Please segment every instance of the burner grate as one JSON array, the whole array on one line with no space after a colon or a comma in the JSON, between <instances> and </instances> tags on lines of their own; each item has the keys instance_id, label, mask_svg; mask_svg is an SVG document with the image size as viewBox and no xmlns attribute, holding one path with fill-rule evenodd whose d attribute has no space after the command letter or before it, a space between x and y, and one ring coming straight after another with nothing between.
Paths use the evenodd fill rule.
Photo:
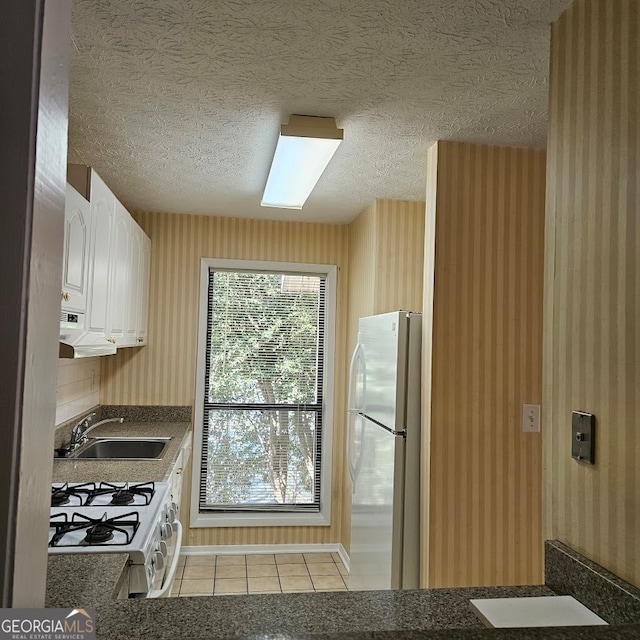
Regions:
<instances>
[{"instance_id":1,"label":"burner grate","mask_svg":"<svg viewBox=\"0 0 640 640\"><path fill-rule=\"evenodd\" d=\"M133 503L136 497L140 497L144 500L143 505L149 505L155 493L155 482L149 482L136 484L126 483L123 486L105 482L101 482L88 498L87 505L91 505L96 498L105 495L112 495L111 504L118 506L125 506Z\"/></svg>"},{"instance_id":2,"label":"burner grate","mask_svg":"<svg viewBox=\"0 0 640 640\"><path fill-rule=\"evenodd\" d=\"M61 486L53 486L51 492L51 506L56 507L68 505L71 506L83 506L88 504L89 498L92 493L96 491L96 487L95 483L91 482L82 484L70 485L66 483Z\"/></svg>"},{"instance_id":3,"label":"burner grate","mask_svg":"<svg viewBox=\"0 0 640 640\"><path fill-rule=\"evenodd\" d=\"M48 547L71 547L96 545L101 546L123 546L131 544L134 536L140 525L140 520L138 512L131 512L107 518L107 512L100 518L93 518L74 512L69 520L68 514L63 512L50 516L50 529L55 530L48 543ZM75 540L68 543L63 542L66 535L77 531L86 533L85 538L80 541ZM124 535L119 537L121 541L114 540L114 534L117 532Z\"/></svg>"}]
</instances>

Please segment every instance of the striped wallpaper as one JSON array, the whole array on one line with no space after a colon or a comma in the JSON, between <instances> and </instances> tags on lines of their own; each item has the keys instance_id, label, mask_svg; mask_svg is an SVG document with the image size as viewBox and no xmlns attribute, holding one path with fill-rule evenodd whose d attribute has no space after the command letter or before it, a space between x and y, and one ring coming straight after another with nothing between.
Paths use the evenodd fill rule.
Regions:
<instances>
[{"instance_id":1,"label":"striped wallpaper","mask_svg":"<svg viewBox=\"0 0 640 640\"><path fill-rule=\"evenodd\" d=\"M579 0L552 26L552 48L546 240L544 374L545 471L545 536L559 539L626 580L640 587L640 429L637 422L640 411L640 183L640 81L640 3L635 0ZM570 458L571 410L589 411L597 416L596 465L588 466Z\"/></svg>"},{"instance_id":2,"label":"striped wallpaper","mask_svg":"<svg viewBox=\"0 0 640 640\"><path fill-rule=\"evenodd\" d=\"M424 312L432 315L432 333L425 335L426 355L432 338L431 362L426 364L426 382L431 368L432 386L424 392L426 430L424 448L430 454L425 462L423 522L428 526L422 537L427 549L422 562L423 587L541 583L542 579L541 500L541 434L521 433L521 404L541 402L542 307L545 153L541 150L483 146L442 141L429 154Z\"/></svg>"},{"instance_id":3,"label":"striped wallpaper","mask_svg":"<svg viewBox=\"0 0 640 640\"><path fill-rule=\"evenodd\" d=\"M349 257L347 310L348 336L347 341L349 358L355 345L359 317L372 315L374 311L376 247L376 201L361 212L349 226Z\"/></svg>"},{"instance_id":4,"label":"striped wallpaper","mask_svg":"<svg viewBox=\"0 0 640 640\"><path fill-rule=\"evenodd\" d=\"M356 342L359 317L401 309L410 310L422 310L423 249L424 227L424 202L393 200L376 200L349 225L349 265L347 310L348 318L348 357L352 353ZM341 542L345 548L349 550L350 536L350 508L352 491L349 474L344 472L343 499L344 503Z\"/></svg>"},{"instance_id":5,"label":"striped wallpaper","mask_svg":"<svg viewBox=\"0 0 640 640\"><path fill-rule=\"evenodd\" d=\"M378 199L358 215L349 226L348 328L349 349L355 345L359 317L402 309L420 311L422 304L424 214L425 202Z\"/></svg>"},{"instance_id":6,"label":"striped wallpaper","mask_svg":"<svg viewBox=\"0 0 640 640\"><path fill-rule=\"evenodd\" d=\"M376 199L376 252L374 300L373 310L375 314L398 310L420 311L422 307L424 230L425 202Z\"/></svg>"},{"instance_id":7,"label":"striped wallpaper","mask_svg":"<svg viewBox=\"0 0 640 640\"><path fill-rule=\"evenodd\" d=\"M102 359L102 404L131 404L194 405L194 396L200 257L208 257L330 264L338 265L335 388L332 518L331 527L274 527L190 529L187 534L187 545L250 544L304 544L338 542L340 534L345 402L346 316L348 226L265 221L201 216L143 213L135 218L151 239L151 266L149 344L145 347L119 350L116 356Z\"/></svg>"}]
</instances>

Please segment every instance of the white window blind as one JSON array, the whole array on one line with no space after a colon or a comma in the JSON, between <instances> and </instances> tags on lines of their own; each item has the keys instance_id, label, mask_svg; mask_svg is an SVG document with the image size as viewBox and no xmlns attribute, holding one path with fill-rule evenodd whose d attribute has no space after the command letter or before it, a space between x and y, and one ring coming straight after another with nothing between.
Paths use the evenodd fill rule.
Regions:
<instances>
[{"instance_id":1,"label":"white window blind","mask_svg":"<svg viewBox=\"0 0 640 640\"><path fill-rule=\"evenodd\" d=\"M200 482L200 511L319 511L320 503L325 305L325 277L317 275L209 269L203 436Z\"/></svg>"}]
</instances>

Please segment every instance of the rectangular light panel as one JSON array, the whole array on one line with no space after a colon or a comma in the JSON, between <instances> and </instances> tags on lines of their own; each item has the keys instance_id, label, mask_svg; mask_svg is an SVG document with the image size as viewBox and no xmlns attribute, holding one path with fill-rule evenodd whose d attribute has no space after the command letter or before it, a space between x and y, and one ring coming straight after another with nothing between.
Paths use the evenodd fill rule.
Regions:
<instances>
[{"instance_id":1,"label":"rectangular light panel","mask_svg":"<svg viewBox=\"0 0 640 640\"><path fill-rule=\"evenodd\" d=\"M318 137L289 135L281 133L279 138L261 203L262 206L297 209L301 209L314 188L342 140L334 137Z\"/></svg>"}]
</instances>

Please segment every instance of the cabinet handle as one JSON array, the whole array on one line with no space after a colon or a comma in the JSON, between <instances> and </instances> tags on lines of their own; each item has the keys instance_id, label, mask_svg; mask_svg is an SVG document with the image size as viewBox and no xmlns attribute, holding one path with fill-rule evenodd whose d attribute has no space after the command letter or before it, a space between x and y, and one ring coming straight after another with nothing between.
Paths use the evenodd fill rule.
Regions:
<instances>
[{"instance_id":1,"label":"cabinet handle","mask_svg":"<svg viewBox=\"0 0 640 640\"><path fill-rule=\"evenodd\" d=\"M107 341L113 344L117 343L116 342L116 339L114 338L107 338Z\"/></svg>"},{"instance_id":2,"label":"cabinet handle","mask_svg":"<svg viewBox=\"0 0 640 640\"><path fill-rule=\"evenodd\" d=\"M70 299L70 294L67 292L62 292L61 296L63 301L69 301Z\"/></svg>"},{"instance_id":3,"label":"cabinet handle","mask_svg":"<svg viewBox=\"0 0 640 640\"><path fill-rule=\"evenodd\" d=\"M138 337L137 340L137 342L142 343L144 340L144 338L142 337Z\"/></svg>"}]
</instances>

